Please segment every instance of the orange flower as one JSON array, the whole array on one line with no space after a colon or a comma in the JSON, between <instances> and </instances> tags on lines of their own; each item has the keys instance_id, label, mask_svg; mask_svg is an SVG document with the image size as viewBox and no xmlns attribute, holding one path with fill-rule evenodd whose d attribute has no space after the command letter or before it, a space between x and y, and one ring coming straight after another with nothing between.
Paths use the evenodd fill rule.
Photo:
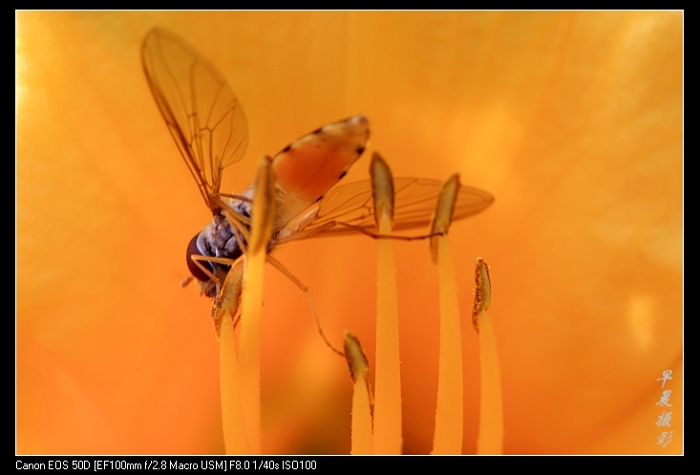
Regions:
<instances>
[{"instance_id":1,"label":"orange flower","mask_svg":"<svg viewBox=\"0 0 700 475\"><path fill-rule=\"evenodd\" d=\"M241 190L252 180L258 156L277 152L293 139L326 123L361 112L370 119L373 149L380 150L396 175L443 179L458 170L463 183L487 189L497 200L484 214L452 226L450 240L458 268L465 337L465 453L475 452L478 414L478 347L469 322L474 257L483 256L490 264L494 298L491 309L502 366L506 453L680 453L682 449L682 12L252 12L172 13L18 12L17 17L17 449L19 453L217 453L223 451L218 388L218 350L209 319L210 302L178 284L187 274L184 258L186 242L206 223L208 213L155 107L141 70L138 48L145 33L156 24L178 32L222 70L246 111L251 136L247 160L228 169L227 190ZM344 361L332 355L317 336L305 296L268 265L264 300L262 383L263 448L268 452L349 453L351 385ZM437 270L431 265L426 242L395 244L399 292L405 453L428 453L431 447L437 384ZM340 345L346 327L359 337L373 365L376 242L359 237L311 240L285 245L275 256L311 289L327 334ZM673 440L665 449L657 444L661 372L672 368ZM368 160L360 160L345 181L367 178Z\"/></svg>"}]
</instances>

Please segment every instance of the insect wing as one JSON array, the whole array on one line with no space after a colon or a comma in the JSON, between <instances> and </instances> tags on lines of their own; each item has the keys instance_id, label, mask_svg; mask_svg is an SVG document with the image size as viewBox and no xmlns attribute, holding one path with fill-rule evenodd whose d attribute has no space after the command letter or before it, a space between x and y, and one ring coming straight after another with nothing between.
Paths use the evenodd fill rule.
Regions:
<instances>
[{"instance_id":1,"label":"insect wing","mask_svg":"<svg viewBox=\"0 0 700 475\"><path fill-rule=\"evenodd\" d=\"M153 29L147 34L142 46L142 63L149 86L160 111L183 157L198 185L201 194L212 211L218 208L209 195L220 190L223 168L242 159L248 144L247 124L241 107L233 92L217 69L183 40L171 33L161 29Z\"/></svg>"},{"instance_id":2,"label":"insect wing","mask_svg":"<svg viewBox=\"0 0 700 475\"><path fill-rule=\"evenodd\" d=\"M377 231L373 213L371 180L365 180L344 185L337 186L330 190L319 203L318 215L306 228L320 226L332 221L346 223L363 229L371 233ZM394 231L402 231L425 227L429 225L442 184L439 180L405 178L394 178L395 196ZM458 193L453 216L454 221L477 214L486 209L493 201L493 196L486 191L466 186L461 186ZM312 236L335 236L356 233L356 229L338 225Z\"/></svg>"},{"instance_id":3,"label":"insect wing","mask_svg":"<svg viewBox=\"0 0 700 475\"><path fill-rule=\"evenodd\" d=\"M337 183L364 152L369 136L369 124L364 116L358 115L344 120L329 124L293 142L273 158L273 167L277 180L277 186L281 193L283 205L277 211L278 226L284 225L321 198Z\"/></svg>"}]
</instances>

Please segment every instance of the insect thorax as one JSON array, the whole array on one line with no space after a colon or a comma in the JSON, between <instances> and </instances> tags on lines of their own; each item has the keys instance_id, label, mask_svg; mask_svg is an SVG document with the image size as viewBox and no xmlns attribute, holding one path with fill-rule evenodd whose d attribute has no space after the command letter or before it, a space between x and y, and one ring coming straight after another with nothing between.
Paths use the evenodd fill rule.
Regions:
<instances>
[{"instance_id":1,"label":"insect thorax","mask_svg":"<svg viewBox=\"0 0 700 475\"><path fill-rule=\"evenodd\" d=\"M234 233L233 227L223 213L219 212L207 226L197 235L196 246L200 255L204 256L225 258L235 260L242 256L245 239L238 233ZM250 218L250 203L242 200L230 199L231 208L246 218ZM221 283L223 281L230 266L211 262L204 262ZM215 286L206 286L204 292L210 297L214 297L216 291ZM240 224L249 230L249 226L244 223ZM239 237L243 242L243 247L239 241Z\"/></svg>"}]
</instances>

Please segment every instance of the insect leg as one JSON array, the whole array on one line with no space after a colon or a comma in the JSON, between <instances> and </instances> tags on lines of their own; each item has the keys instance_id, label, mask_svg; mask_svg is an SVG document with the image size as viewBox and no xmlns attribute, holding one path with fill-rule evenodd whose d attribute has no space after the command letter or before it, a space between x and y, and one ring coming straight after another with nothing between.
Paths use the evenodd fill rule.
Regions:
<instances>
[{"instance_id":1,"label":"insect leg","mask_svg":"<svg viewBox=\"0 0 700 475\"><path fill-rule=\"evenodd\" d=\"M219 258L215 257L192 254L190 258L207 276L211 281L215 282L218 286L220 282L219 278L214 275L207 267L199 263L200 261L207 262L213 262L226 265L230 265L233 263L231 259L223 258Z\"/></svg>"},{"instance_id":2,"label":"insect leg","mask_svg":"<svg viewBox=\"0 0 700 475\"><path fill-rule=\"evenodd\" d=\"M326 337L322 329L315 305L308 287L304 286L283 264L269 255L266 258L268 263L269 263L284 275L298 287L303 292L307 295L310 304L311 310L315 320L318 331L327 346L335 353L345 358L345 353L335 348Z\"/></svg>"},{"instance_id":3,"label":"insect leg","mask_svg":"<svg viewBox=\"0 0 700 475\"><path fill-rule=\"evenodd\" d=\"M338 221L335 224L346 227L352 229L373 239L390 239L407 241L422 240L438 236L446 235L443 232L433 233L425 235L415 236L402 236L390 234L381 234L373 233L361 227L346 223Z\"/></svg>"}]
</instances>

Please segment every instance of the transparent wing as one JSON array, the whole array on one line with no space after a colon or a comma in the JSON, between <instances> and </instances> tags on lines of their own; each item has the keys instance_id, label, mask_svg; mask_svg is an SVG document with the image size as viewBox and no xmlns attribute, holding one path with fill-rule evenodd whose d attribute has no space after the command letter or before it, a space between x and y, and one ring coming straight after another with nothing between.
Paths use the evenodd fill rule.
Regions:
<instances>
[{"instance_id":1,"label":"transparent wing","mask_svg":"<svg viewBox=\"0 0 700 475\"><path fill-rule=\"evenodd\" d=\"M319 203L319 214L306 228L315 227L333 221L350 224L370 232L377 232L373 212L371 180L366 180L333 187ZM437 197L442 185L441 181L418 178L394 178L395 198L394 231L400 231L428 227L435 208ZM486 209L495 200L490 193L476 188L461 186L458 195L453 216L454 221L474 215ZM336 226L310 237L333 236L356 233L357 231L344 226Z\"/></svg>"},{"instance_id":2,"label":"transparent wing","mask_svg":"<svg viewBox=\"0 0 700 475\"><path fill-rule=\"evenodd\" d=\"M215 212L217 206L209 197L220 190L223 168L243 158L248 142L247 124L241 107L236 97L218 70L183 40L174 34L161 29L152 29L143 40L141 53L142 63L149 86L160 111L208 206Z\"/></svg>"}]
</instances>

